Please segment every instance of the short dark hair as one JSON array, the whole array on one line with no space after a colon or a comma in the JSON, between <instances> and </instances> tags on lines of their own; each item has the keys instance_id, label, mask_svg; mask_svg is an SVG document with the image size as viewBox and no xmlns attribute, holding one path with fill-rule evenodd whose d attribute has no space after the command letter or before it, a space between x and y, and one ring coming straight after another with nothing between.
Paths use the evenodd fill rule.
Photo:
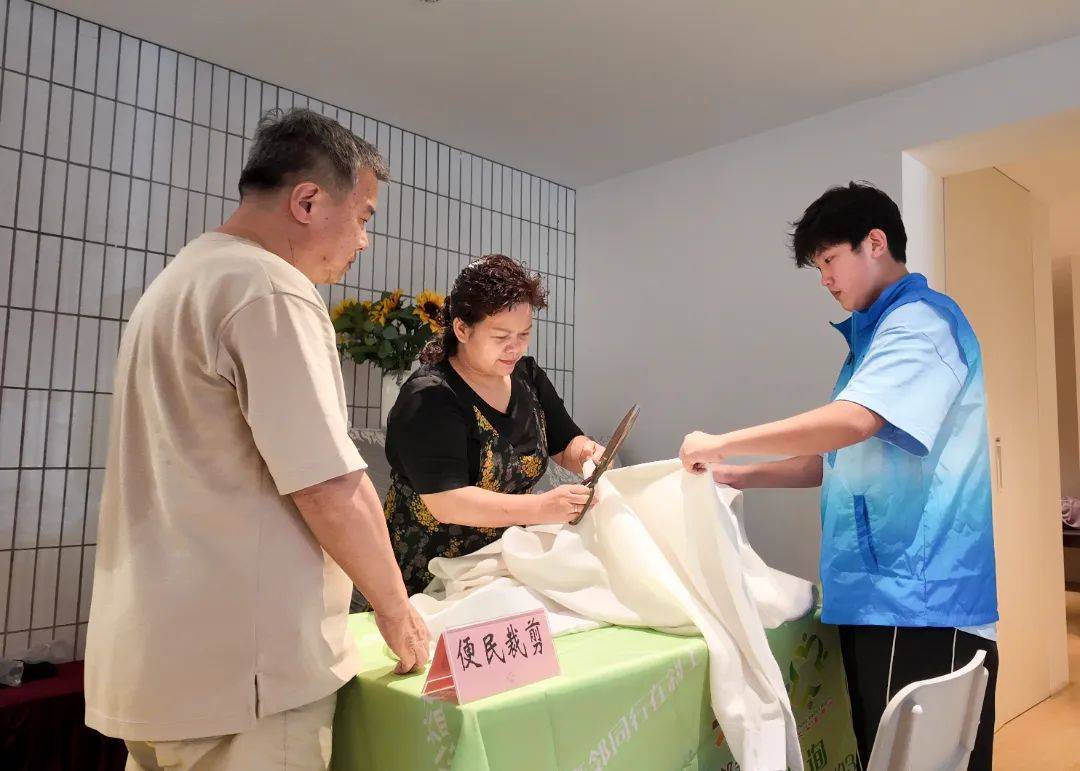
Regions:
<instances>
[{"instance_id":1,"label":"short dark hair","mask_svg":"<svg viewBox=\"0 0 1080 771\"><path fill-rule=\"evenodd\" d=\"M459 319L471 326L490 316L522 303L529 303L535 310L547 307L547 293L538 274L530 274L522 264L502 254L490 254L482 257L466 266L458 275L442 309L440 323L443 329L442 335L428 342L421 354L422 363L434 363L448 358L456 353L459 344L453 329L453 319Z\"/></svg>"},{"instance_id":2,"label":"short dark hair","mask_svg":"<svg viewBox=\"0 0 1080 771\"><path fill-rule=\"evenodd\" d=\"M832 187L806 208L801 219L796 221L790 234L793 257L799 268L811 265L816 255L824 249L841 244L849 244L853 249L858 248L872 229L879 229L885 233L891 255L897 262L906 263L906 250L907 236L898 206L888 195L869 183L852 181L846 186Z\"/></svg>"},{"instance_id":3,"label":"short dark hair","mask_svg":"<svg viewBox=\"0 0 1080 771\"><path fill-rule=\"evenodd\" d=\"M304 177L331 187L337 191L353 189L359 169L368 169L381 181L389 180L389 168L375 147L332 119L305 108L292 108L286 111L274 108L263 115L256 130L254 141L238 183L240 196L256 191L271 191L302 181Z\"/></svg>"}]
</instances>

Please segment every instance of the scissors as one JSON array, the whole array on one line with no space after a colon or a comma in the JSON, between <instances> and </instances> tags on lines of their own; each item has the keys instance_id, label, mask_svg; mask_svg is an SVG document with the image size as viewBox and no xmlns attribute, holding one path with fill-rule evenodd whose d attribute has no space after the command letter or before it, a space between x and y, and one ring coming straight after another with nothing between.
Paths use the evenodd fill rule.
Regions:
<instances>
[{"instance_id":1,"label":"scissors","mask_svg":"<svg viewBox=\"0 0 1080 771\"><path fill-rule=\"evenodd\" d=\"M640 412L640 406L634 405L621 420L593 472L582 483L591 490L581 514L569 523L574 526L579 523L595 497L595 489L600 477L607 469L634 425Z\"/></svg>"}]
</instances>

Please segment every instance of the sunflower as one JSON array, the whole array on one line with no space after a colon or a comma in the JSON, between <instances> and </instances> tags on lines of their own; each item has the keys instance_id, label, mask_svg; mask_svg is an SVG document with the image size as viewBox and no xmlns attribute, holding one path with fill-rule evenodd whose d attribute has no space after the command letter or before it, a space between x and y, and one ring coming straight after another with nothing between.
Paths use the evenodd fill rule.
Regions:
<instances>
[{"instance_id":1,"label":"sunflower","mask_svg":"<svg viewBox=\"0 0 1080 771\"><path fill-rule=\"evenodd\" d=\"M384 294L381 300L375 303L372 313L372 320L377 324L386 324L389 315L402 307L402 289L395 289L388 295Z\"/></svg>"},{"instance_id":2,"label":"sunflower","mask_svg":"<svg viewBox=\"0 0 1080 771\"><path fill-rule=\"evenodd\" d=\"M336 321L349 309L357 304L357 300L353 298L345 298L332 309L330 313L330 317L332 321Z\"/></svg>"},{"instance_id":3,"label":"sunflower","mask_svg":"<svg viewBox=\"0 0 1080 771\"><path fill-rule=\"evenodd\" d=\"M414 312L422 321L428 325L433 332L439 332L441 328L439 321L441 312L444 302L444 297L430 290L424 290L415 298Z\"/></svg>"},{"instance_id":4,"label":"sunflower","mask_svg":"<svg viewBox=\"0 0 1080 771\"><path fill-rule=\"evenodd\" d=\"M392 309L388 307L387 299L373 304L370 314L370 320L376 324L383 325L386 323L388 316Z\"/></svg>"},{"instance_id":5,"label":"sunflower","mask_svg":"<svg viewBox=\"0 0 1080 771\"><path fill-rule=\"evenodd\" d=\"M401 307L402 299L402 291L399 288L392 293L383 297L383 299L373 304L371 310L370 317L373 322L377 324L384 325L387 321L389 314Z\"/></svg>"}]
</instances>

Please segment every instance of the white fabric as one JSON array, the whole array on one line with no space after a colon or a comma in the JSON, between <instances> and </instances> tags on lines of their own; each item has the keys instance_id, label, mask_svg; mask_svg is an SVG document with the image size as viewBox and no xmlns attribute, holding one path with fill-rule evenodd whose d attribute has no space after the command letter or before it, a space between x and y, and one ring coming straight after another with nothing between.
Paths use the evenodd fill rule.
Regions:
<instances>
[{"instance_id":1,"label":"white fabric","mask_svg":"<svg viewBox=\"0 0 1080 771\"><path fill-rule=\"evenodd\" d=\"M499 541L462 558L431 560L430 569L436 578L426 592L411 599L436 637L443 629L542 606L547 610L554 635L577 632L608 624L654 628L671 633L703 636L710 652L711 705L737 760L745 771L770 771L788 768L801 771L803 764L795 724L781 673L768 645L763 629L806 614L812 606L812 586L807 582L768 568L747 543L741 520L741 492L713 485L708 475L692 476L676 459L609 471L599 482L599 502L578 526L510 527Z\"/></svg>"}]
</instances>

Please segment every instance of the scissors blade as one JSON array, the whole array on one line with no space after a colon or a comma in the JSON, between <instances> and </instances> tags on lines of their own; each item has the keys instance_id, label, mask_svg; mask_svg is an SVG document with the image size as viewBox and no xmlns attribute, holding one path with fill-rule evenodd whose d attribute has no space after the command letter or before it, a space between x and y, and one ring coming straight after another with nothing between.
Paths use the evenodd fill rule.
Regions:
<instances>
[{"instance_id":1,"label":"scissors blade","mask_svg":"<svg viewBox=\"0 0 1080 771\"><path fill-rule=\"evenodd\" d=\"M590 488L590 493L581 514L569 523L575 526L582 518L594 499L596 485L601 475L605 472L633 427L640 412L640 406L634 405L626 414L620 422L593 472L583 484Z\"/></svg>"}]
</instances>

